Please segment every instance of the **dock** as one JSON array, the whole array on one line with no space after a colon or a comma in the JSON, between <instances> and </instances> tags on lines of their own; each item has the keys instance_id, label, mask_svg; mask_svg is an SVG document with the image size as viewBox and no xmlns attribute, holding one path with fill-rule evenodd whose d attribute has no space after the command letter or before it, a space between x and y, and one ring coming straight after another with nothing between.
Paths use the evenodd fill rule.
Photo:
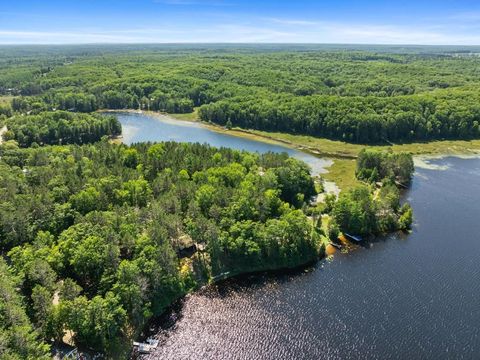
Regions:
<instances>
[{"instance_id":1,"label":"dock","mask_svg":"<svg viewBox=\"0 0 480 360\"><path fill-rule=\"evenodd\" d=\"M352 235L347 233L344 233L345 236L350 240L358 243L363 241L363 238L359 236Z\"/></svg>"}]
</instances>

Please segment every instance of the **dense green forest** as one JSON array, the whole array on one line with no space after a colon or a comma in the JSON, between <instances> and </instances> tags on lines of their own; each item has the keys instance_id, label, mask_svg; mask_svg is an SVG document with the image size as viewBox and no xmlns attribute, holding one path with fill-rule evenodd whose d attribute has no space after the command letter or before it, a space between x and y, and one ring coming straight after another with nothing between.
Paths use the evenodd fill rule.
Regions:
<instances>
[{"instance_id":1,"label":"dense green forest","mask_svg":"<svg viewBox=\"0 0 480 360\"><path fill-rule=\"evenodd\" d=\"M48 350L47 344L53 339L60 342L67 330L73 332L73 339L78 345L122 357L128 352L129 341L138 335L150 318L160 314L179 297L212 279L248 272L291 268L314 261L323 253L324 235L334 240L340 231L361 234L372 234L410 228L411 210L408 205L400 206L399 191L392 180L401 175L396 173L399 158L388 153L363 152L359 159L359 174L373 173L386 174L378 190L370 175L367 183L344 194L321 212L332 214L327 235L322 227L322 218L318 216L316 204L309 201L317 193L307 165L284 154L269 153L262 155L197 144L163 143L156 144L116 145L103 141L90 145L41 146L20 149L13 140L0 146L0 245L9 262L9 268L0 263L5 283L5 296L16 300L23 331L18 333L18 321L9 320L9 311L4 316L5 347L20 360L27 353L40 357ZM15 343L14 334L29 339L28 343ZM366 155L379 161L365 161ZM412 173L402 173L410 179ZM314 214L310 220L305 213ZM17 291L25 298L24 304Z\"/></svg>"},{"instance_id":2,"label":"dense green forest","mask_svg":"<svg viewBox=\"0 0 480 360\"><path fill-rule=\"evenodd\" d=\"M55 109L88 112L103 108L115 109L138 108L178 113L187 113L198 107L201 119L225 125L312 135L361 143L405 142L434 139L467 139L480 137L480 108L479 104L480 60L473 48L427 47L423 48L387 47L353 47L348 50L332 46L310 46L220 47L156 46L118 47L72 47L4 48L0 69L0 94L20 96L12 101L13 110L21 112L37 112Z\"/></svg>"},{"instance_id":3,"label":"dense green forest","mask_svg":"<svg viewBox=\"0 0 480 360\"><path fill-rule=\"evenodd\" d=\"M317 190L307 165L284 154L257 154L197 144L163 143L142 143L129 146L112 144L107 139L122 133L117 118L90 112L102 108L140 108L185 113L197 108L204 119L251 127L267 126L275 130L273 114L264 119L254 112L243 113L260 123L238 123L234 116L207 119L219 109L242 108L242 98L264 111L277 102L279 111L297 102L328 108L324 101L332 101L331 111L349 113L349 101L371 106L379 111L394 113L415 103L405 97L435 97L436 88L446 102L473 91L476 71L474 59L434 53L383 53L366 49L347 52L299 47L288 51L284 48L196 49L146 47L141 49L107 48L9 48L0 59L0 92L9 100L0 102L0 127L7 126L0 149L0 251L5 261L0 258L0 357L11 359L45 359L52 341L60 341L68 330L76 345L124 358L133 339L139 335L146 323L184 294L215 279L247 272L292 268L315 261L323 252L327 239L335 241L340 231L364 236L411 228L412 208L401 204L399 186L408 186L413 172L412 155L364 150L358 156L356 177L364 184L318 205L314 200ZM434 74L449 86L423 83ZM385 94L387 84L399 84L404 89ZM291 120L286 114L277 126L287 125ZM369 122L353 116L350 121ZM456 67L461 75L449 75ZM398 134L411 130L406 125ZM292 126L281 130L299 131Z\"/></svg>"},{"instance_id":4,"label":"dense green forest","mask_svg":"<svg viewBox=\"0 0 480 360\"><path fill-rule=\"evenodd\" d=\"M196 144L163 143L154 145L140 144L130 147L101 142L94 145L50 146L22 149L9 142L0 150L0 243L4 253L8 254L11 270L18 287L26 298L27 312L45 341L62 338L66 330L73 330L76 344L108 352L117 351L125 341L136 335L151 316L158 315L176 299L191 289L218 275L293 267L316 260L321 250L318 233L301 209L316 192L306 165L283 154L258 155ZM181 251L192 246L203 250L184 258ZM25 324L25 336L36 338ZM53 305L53 297L58 297L58 305ZM34 351L26 347L23 352Z\"/></svg>"},{"instance_id":5,"label":"dense green forest","mask_svg":"<svg viewBox=\"0 0 480 360\"><path fill-rule=\"evenodd\" d=\"M409 185L414 171L414 165L412 156L410 154L404 153L383 152L370 149L363 149L358 156L357 162L356 177L361 180L372 183L375 182L385 180L399 183L400 185L407 186Z\"/></svg>"},{"instance_id":6,"label":"dense green forest","mask_svg":"<svg viewBox=\"0 0 480 360\"><path fill-rule=\"evenodd\" d=\"M9 140L14 139L21 147L28 147L35 143L38 145L51 144L78 144L89 143L98 141L104 136L116 136L121 134L121 125L114 116L104 116L96 114L79 114L63 111L42 112L36 115L19 116L19 115L8 118L4 122L8 130L3 136L5 140Z\"/></svg>"},{"instance_id":7,"label":"dense green forest","mask_svg":"<svg viewBox=\"0 0 480 360\"><path fill-rule=\"evenodd\" d=\"M17 279L12 276L4 260L0 257L0 359L7 359L17 360L28 359L40 359L44 360L51 359L49 351L49 346L40 340L40 335L34 328L25 311L24 302L17 290L19 283Z\"/></svg>"}]
</instances>

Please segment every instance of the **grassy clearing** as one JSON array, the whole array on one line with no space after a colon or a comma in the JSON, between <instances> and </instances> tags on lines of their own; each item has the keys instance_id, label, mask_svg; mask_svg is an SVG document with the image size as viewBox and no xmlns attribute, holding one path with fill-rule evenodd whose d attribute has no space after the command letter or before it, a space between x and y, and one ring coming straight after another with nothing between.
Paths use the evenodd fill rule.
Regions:
<instances>
[{"instance_id":1,"label":"grassy clearing","mask_svg":"<svg viewBox=\"0 0 480 360\"><path fill-rule=\"evenodd\" d=\"M424 143L418 143L395 145L391 147L395 152L403 151L412 153L414 155L467 155L478 154L480 151L480 140L472 140L468 141L458 140L453 140L447 141L435 141Z\"/></svg>"},{"instance_id":2,"label":"grassy clearing","mask_svg":"<svg viewBox=\"0 0 480 360\"><path fill-rule=\"evenodd\" d=\"M361 183L355 178L356 161L353 159L335 159L332 165L328 169L328 173L321 175L327 180L335 182L338 187L343 191L350 189Z\"/></svg>"},{"instance_id":3,"label":"grassy clearing","mask_svg":"<svg viewBox=\"0 0 480 360\"><path fill-rule=\"evenodd\" d=\"M304 147L325 156L336 157L343 157L347 158L356 157L358 153L364 146L360 145L347 143L338 141L334 141L322 138L318 138L310 136L300 135L295 135L284 133L259 131L257 130L249 130L249 132L255 135L279 141L295 147Z\"/></svg>"},{"instance_id":4,"label":"grassy clearing","mask_svg":"<svg viewBox=\"0 0 480 360\"><path fill-rule=\"evenodd\" d=\"M367 147L386 150L391 149L395 152L409 152L415 155L445 155L476 154L480 152L480 140L472 140L468 141L460 140L456 140L434 141L422 143L412 143L389 146L352 144L348 143L309 136L280 133L275 133L253 130L249 130L250 133L289 144L296 147L305 147L310 150L325 156L344 158L355 158L360 150Z\"/></svg>"},{"instance_id":5,"label":"grassy clearing","mask_svg":"<svg viewBox=\"0 0 480 360\"><path fill-rule=\"evenodd\" d=\"M197 121L199 120L198 117L197 109L195 109L192 113L178 114L170 114L168 115L175 119L187 121Z\"/></svg>"},{"instance_id":6,"label":"grassy clearing","mask_svg":"<svg viewBox=\"0 0 480 360\"><path fill-rule=\"evenodd\" d=\"M0 105L5 105L10 104L12 99L13 99L13 96L0 96Z\"/></svg>"}]
</instances>

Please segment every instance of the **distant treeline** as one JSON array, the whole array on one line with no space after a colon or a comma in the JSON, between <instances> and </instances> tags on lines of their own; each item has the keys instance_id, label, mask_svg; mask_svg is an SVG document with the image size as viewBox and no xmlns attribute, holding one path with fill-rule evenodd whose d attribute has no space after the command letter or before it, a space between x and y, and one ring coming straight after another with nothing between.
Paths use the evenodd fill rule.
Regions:
<instances>
[{"instance_id":1,"label":"distant treeline","mask_svg":"<svg viewBox=\"0 0 480 360\"><path fill-rule=\"evenodd\" d=\"M270 131L304 134L359 143L403 142L438 139L465 139L478 138L480 134L480 116L479 93L457 93L445 98L436 98L429 95L416 95L393 97L334 97L330 96L282 97L272 100L257 99L249 97L228 99L202 106L199 111L201 119L219 124Z\"/></svg>"},{"instance_id":2,"label":"distant treeline","mask_svg":"<svg viewBox=\"0 0 480 360\"><path fill-rule=\"evenodd\" d=\"M113 48L101 56L95 51L62 57L57 49L47 56L37 61L30 56L11 58L0 65L0 93L18 96L12 100L12 111L36 113L54 109L89 112L104 108L115 109L145 109L175 113L188 113L198 108L201 119L225 125L311 135L360 143L402 142L437 139L468 139L480 137L479 75L480 59L446 48L437 54L430 48L423 55L419 49L402 54L398 49L392 49L392 53L354 50L346 51L331 51L298 47L291 50L280 48L275 51L269 48L242 48L235 52L231 48L219 49L211 46L204 49L172 48L154 51L152 47L146 47L131 53Z\"/></svg>"}]
</instances>

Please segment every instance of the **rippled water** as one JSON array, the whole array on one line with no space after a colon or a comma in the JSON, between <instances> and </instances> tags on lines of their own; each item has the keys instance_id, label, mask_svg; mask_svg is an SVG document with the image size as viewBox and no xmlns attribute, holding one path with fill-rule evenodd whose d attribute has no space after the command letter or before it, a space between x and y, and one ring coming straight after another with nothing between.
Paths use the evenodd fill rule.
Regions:
<instances>
[{"instance_id":1,"label":"rippled water","mask_svg":"<svg viewBox=\"0 0 480 360\"><path fill-rule=\"evenodd\" d=\"M321 261L313 268L293 274L272 276L257 276L234 280L210 287L189 296L178 304L157 323L161 328L156 335L162 340L155 354L144 357L148 359L399 359L480 359L480 159L447 158L433 161L430 168L417 168L412 187L406 195L414 208L415 218L414 230L409 236L393 235L346 254L336 253L332 261Z\"/></svg>"},{"instance_id":2,"label":"rippled water","mask_svg":"<svg viewBox=\"0 0 480 360\"><path fill-rule=\"evenodd\" d=\"M168 328L168 321L162 320L165 330L158 332L163 343L149 359L476 359L480 357L480 220L480 160L450 159L434 161L439 165L450 165L446 171L419 169L414 179L412 188L407 195L414 208L416 221L413 233L409 236L393 235L347 254L337 253L332 261L323 261L306 273L277 276L264 276L226 282L189 296L168 315L175 320Z\"/></svg>"}]
</instances>

